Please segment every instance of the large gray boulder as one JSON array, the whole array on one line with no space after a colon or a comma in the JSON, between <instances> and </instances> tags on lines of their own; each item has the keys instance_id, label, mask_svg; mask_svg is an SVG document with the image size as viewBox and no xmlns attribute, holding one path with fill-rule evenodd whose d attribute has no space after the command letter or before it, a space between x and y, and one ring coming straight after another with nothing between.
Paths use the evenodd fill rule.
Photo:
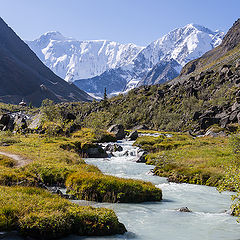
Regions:
<instances>
[{"instance_id":1,"label":"large gray boulder","mask_svg":"<svg viewBox=\"0 0 240 240\"><path fill-rule=\"evenodd\" d=\"M135 141L138 137L138 131L136 130L134 131L133 131L129 134L128 138L133 141L134 139Z\"/></svg>"},{"instance_id":2,"label":"large gray boulder","mask_svg":"<svg viewBox=\"0 0 240 240\"><path fill-rule=\"evenodd\" d=\"M87 157L92 158L104 158L108 157L108 155L104 149L103 150L102 146L98 145L91 147L87 149L84 151L87 155Z\"/></svg>"},{"instance_id":3,"label":"large gray boulder","mask_svg":"<svg viewBox=\"0 0 240 240\"><path fill-rule=\"evenodd\" d=\"M115 124L115 125L110 126L108 130L109 131L107 132L114 133L118 141L119 140L120 140L124 138L125 137L125 133L123 125L119 124Z\"/></svg>"}]
</instances>

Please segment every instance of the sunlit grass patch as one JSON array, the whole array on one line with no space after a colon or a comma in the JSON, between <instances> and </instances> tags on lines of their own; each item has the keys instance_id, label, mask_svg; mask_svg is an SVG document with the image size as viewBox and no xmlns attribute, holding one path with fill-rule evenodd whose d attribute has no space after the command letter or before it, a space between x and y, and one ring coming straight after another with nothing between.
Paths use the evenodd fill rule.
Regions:
<instances>
[{"instance_id":1,"label":"sunlit grass patch","mask_svg":"<svg viewBox=\"0 0 240 240\"><path fill-rule=\"evenodd\" d=\"M49 239L59 237L69 234L69 233L81 235L108 235L113 234L122 233L126 230L123 225L119 223L115 213L111 210L103 208L95 208L84 206L79 206L59 197L39 188L21 187L4 187L0 186L0 231L19 230L21 234L40 238Z\"/></svg>"}]
</instances>

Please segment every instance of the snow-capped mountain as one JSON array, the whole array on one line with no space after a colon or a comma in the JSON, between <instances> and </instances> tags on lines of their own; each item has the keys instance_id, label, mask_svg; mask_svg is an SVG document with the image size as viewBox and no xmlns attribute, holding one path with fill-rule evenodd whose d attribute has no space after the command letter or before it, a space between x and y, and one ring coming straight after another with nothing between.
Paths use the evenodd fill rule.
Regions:
<instances>
[{"instance_id":1,"label":"snow-capped mountain","mask_svg":"<svg viewBox=\"0 0 240 240\"><path fill-rule=\"evenodd\" d=\"M174 76L176 72L179 73L182 67L189 61L198 58L206 52L219 45L223 39L224 33L220 31L214 31L199 25L193 24L189 24L184 27L176 29L145 47L140 47L133 44L122 44L105 40L85 41L78 41L71 38L67 38L56 32L50 32L43 35L38 39L26 42L30 47L46 65L58 75L68 81L73 81L77 86L86 91L94 94L101 95L106 87L110 94L126 91L135 87L139 84L143 84L150 81L142 81L153 68L158 69L163 69L162 79L170 79ZM162 60L165 63L160 67L156 67ZM172 62L174 59L174 65L166 62ZM161 83L161 79L155 77ZM170 76L163 73L169 74L171 72ZM165 65L168 69L164 69Z\"/></svg>"},{"instance_id":2,"label":"snow-capped mountain","mask_svg":"<svg viewBox=\"0 0 240 240\"><path fill-rule=\"evenodd\" d=\"M101 74L107 70L123 66L129 63L139 52L143 48L132 44L121 44L116 42L104 40L78 41L71 38L66 38L58 32L49 32L44 34L39 38L33 41L28 41L26 42L29 46L45 64L59 76L70 82L79 79L90 78Z\"/></svg>"}]
</instances>

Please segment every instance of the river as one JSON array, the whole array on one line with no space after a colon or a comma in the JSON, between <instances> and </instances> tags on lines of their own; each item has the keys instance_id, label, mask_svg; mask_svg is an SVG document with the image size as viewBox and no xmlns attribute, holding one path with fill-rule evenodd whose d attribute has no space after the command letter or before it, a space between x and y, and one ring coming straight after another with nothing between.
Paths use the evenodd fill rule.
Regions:
<instances>
[{"instance_id":1,"label":"river","mask_svg":"<svg viewBox=\"0 0 240 240\"><path fill-rule=\"evenodd\" d=\"M100 203L77 200L72 202L99 207L105 207L113 209L116 213L119 219L126 227L128 232L123 235L119 235L106 237L91 237L69 236L63 240L120 240L124 239L133 240L240 240L240 224L237 223L236 218L231 216L225 211L229 210L231 202L230 197L231 193L225 192L220 194L214 187L210 187L190 184L184 184L168 183L166 179L150 174L153 167L142 163L136 163L137 153L138 148L133 146L133 141L128 141L124 140L117 143L123 147L123 151L114 153L116 157L105 158L85 159L88 164L92 164L98 166L103 173L126 178L142 179L153 183L163 191L163 200L160 202L153 202L132 204L120 203ZM11 235L3 239L10 240L22 240L21 236ZM182 207L187 207L193 212L180 212L176 210ZM129 151L129 156L122 156L125 151Z\"/></svg>"},{"instance_id":2,"label":"river","mask_svg":"<svg viewBox=\"0 0 240 240\"><path fill-rule=\"evenodd\" d=\"M136 163L136 156L138 148L133 146L133 141L128 141L124 140L117 143L123 147L123 152L115 152L115 157L111 157L106 159L86 159L86 163L98 166L103 173L126 178L142 179L153 183L163 191L163 201L137 204L118 204L104 203L84 202L87 204L98 207L105 207L113 209L118 216L120 221L125 225L128 231L127 234L107 237L85 237L69 236L66 240L93 240L91 239L112 240L128 239L139 240L240 240L240 224L237 223L236 218L231 216L225 211L229 209L231 202L230 197L230 193L226 192L220 194L214 187L210 187L190 184L184 184L168 183L166 179L157 176L153 176L150 170L154 167L141 163ZM192 210L192 213L175 211L182 207L187 207ZM125 151L129 151L129 156L122 156ZM83 201L73 201L75 202L83 204Z\"/></svg>"}]
</instances>

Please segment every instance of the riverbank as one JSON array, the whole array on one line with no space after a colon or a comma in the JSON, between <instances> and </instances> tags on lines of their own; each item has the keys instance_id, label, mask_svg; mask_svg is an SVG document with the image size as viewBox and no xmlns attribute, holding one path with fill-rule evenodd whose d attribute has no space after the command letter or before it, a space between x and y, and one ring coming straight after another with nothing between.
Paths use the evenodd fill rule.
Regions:
<instances>
[{"instance_id":1,"label":"riverbank","mask_svg":"<svg viewBox=\"0 0 240 240\"><path fill-rule=\"evenodd\" d=\"M154 165L153 174L163 177L167 177L170 182L197 184L211 186L218 186L220 182L223 178L228 167L232 166L235 158L229 137L212 137L208 136L195 138L187 134L181 133L171 133L171 137L167 137L165 133L157 137L151 136L142 136L138 138L134 144L149 152L146 158L146 164Z\"/></svg>"},{"instance_id":2,"label":"riverbank","mask_svg":"<svg viewBox=\"0 0 240 240\"><path fill-rule=\"evenodd\" d=\"M23 234L29 235L40 234L44 239L52 235L47 233L52 230L59 236L65 235L71 233L82 235L105 235L123 233L125 228L119 222L113 212L106 210L89 210L89 217L95 221L88 221L88 217L81 221L82 227L90 230L86 231L78 230L79 224L74 222L83 217L77 213L86 211L79 206L78 207L75 220L71 217L72 211L76 206L71 205L69 201L59 197L50 195L44 192L40 188L51 186L56 186L67 187L71 195L78 199L112 202L127 202L160 201L162 198L162 192L151 183L138 180L133 180L114 177L105 175L95 166L86 164L80 156L84 152L95 147L97 143L93 131L88 129L82 129L75 133L70 137L58 136L60 137L53 137L35 134L16 135L2 132L1 135L0 151L10 153L21 157L21 159L31 159L27 165L18 167L16 162L11 165L6 164L7 159L3 158L4 162L0 159L0 184L6 193L2 198L12 197L11 204L9 207L8 201L1 201L0 227L0 231L20 230ZM27 214L17 215L18 208L15 208L14 202L18 203L23 206L35 213L31 218L25 221L23 230L21 227L22 216ZM48 221L47 212L55 211L55 200L61 205L56 207L60 212L60 218L54 215L51 219L51 225L47 224ZM36 192L39 198L39 204L31 195L21 197L19 190L28 192L29 187L35 187L30 192ZM101 226L97 224L98 218L101 219ZM61 207L67 205L67 209ZM66 228L62 225L71 226ZM35 200L36 204L31 205ZM34 224L35 219L37 221L35 226ZM56 225L56 229L51 227ZM109 221L108 225L105 221ZM46 201L44 200L47 195Z\"/></svg>"},{"instance_id":3,"label":"riverbank","mask_svg":"<svg viewBox=\"0 0 240 240\"><path fill-rule=\"evenodd\" d=\"M98 237L99 240L117 240L121 239L138 240L146 239L157 240L161 238L165 240L170 240L174 239L183 240L189 239L202 240L202 239L215 240L220 238L226 240L236 240L239 236L239 225L236 220L238 219L230 215L229 210L231 203L231 192L226 192L220 193L213 187L191 184L167 182L167 179L152 174L151 171L154 166L141 163L136 163L138 150L137 146L132 146L133 141L122 140L116 143L124 149L108 159L100 158L99 159L93 158L86 159L87 163L96 165L103 173L124 178L128 178L139 179L152 182L152 183L163 190L163 201L133 204L118 204L87 202L85 204L94 206L110 208L114 210L121 221L127 226L128 232L124 236ZM180 212L179 209L183 207L187 207L193 212ZM85 237L81 240L93 240L94 238ZM82 201L73 201L77 203L82 204ZM127 150L129 154L127 156L124 154ZM64 240L72 240L70 237ZM76 237L76 240L81 239Z\"/></svg>"}]
</instances>

